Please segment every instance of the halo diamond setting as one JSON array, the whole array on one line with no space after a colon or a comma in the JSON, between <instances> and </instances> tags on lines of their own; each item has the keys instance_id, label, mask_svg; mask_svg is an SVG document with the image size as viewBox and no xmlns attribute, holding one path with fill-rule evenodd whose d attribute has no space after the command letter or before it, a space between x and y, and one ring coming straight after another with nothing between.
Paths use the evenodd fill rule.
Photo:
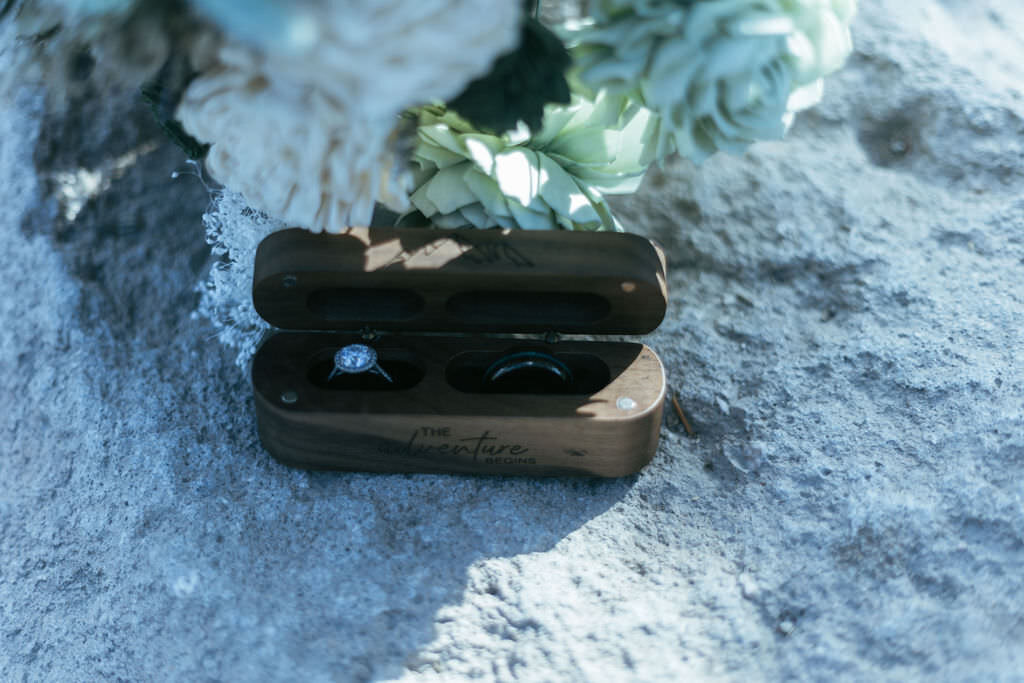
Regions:
<instances>
[{"instance_id":1,"label":"halo diamond setting","mask_svg":"<svg viewBox=\"0 0 1024 683\"><path fill-rule=\"evenodd\" d=\"M332 379L339 374L360 374L366 372L370 372L381 375L390 382L394 380L379 366L377 352L372 348L363 344L350 344L338 350L334 356L334 367L328 377L328 381Z\"/></svg>"}]
</instances>

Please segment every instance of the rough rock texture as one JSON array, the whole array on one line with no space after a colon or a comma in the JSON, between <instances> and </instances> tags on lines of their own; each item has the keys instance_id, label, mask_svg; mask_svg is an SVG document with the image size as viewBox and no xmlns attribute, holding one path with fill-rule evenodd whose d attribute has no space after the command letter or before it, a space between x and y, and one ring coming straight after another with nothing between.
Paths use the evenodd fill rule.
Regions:
<instances>
[{"instance_id":1,"label":"rough rock texture","mask_svg":"<svg viewBox=\"0 0 1024 683\"><path fill-rule=\"evenodd\" d=\"M127 93L107 93L60 116L42 114L40 97L30 89L0 98L0 230L5 248L0 309L0 553L0 679L7 681L150 680L666 680L1024 680L1024 182L1024 15L1017 0L864 0L856 27L857 51L818 109L801 116L786 143L760 145L743 158L717 157L702 168L670 164L620 209L622 221L663 241L671 257L673 298L669 319L647 341L659 351L698 436L691 439L669 413L658 456L639 476L614 482L308 473L279 467L257 444L248 386L208 323L192 314L208 256L200 220L207 194L195 178L168 178L183 162L174 149L150 145L160 134ZM82 205L67 201L67 187L97 187L97 195Z\"/></svg>"}]
</instances>

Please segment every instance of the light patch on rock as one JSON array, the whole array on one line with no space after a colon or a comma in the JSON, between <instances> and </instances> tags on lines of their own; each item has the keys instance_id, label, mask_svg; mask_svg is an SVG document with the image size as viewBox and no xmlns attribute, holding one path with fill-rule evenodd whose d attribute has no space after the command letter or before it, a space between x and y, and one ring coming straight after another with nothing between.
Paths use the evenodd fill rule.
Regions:
<instances>
[{"instance_id":1,"label":"light patch on rock","mask_svg":"<svg viewBox=\"0 0 1024 683\"><path fill-rule=\"evenodd\" d=\"M199 573L195 570L191 570L186 573L175 578L171 587L172 591L176 597L182 598L190 596L196 591L200 584L200 578Z\"/></svg>"},{"instance_id":2,"label":"light patch on rock","mask_svg":"<svg viewBox=\"0 0 1024 683\"><path fill-rule=\"evenodd\" d=\"M286 224L250 207L242 195L228 190L220 190L213 193L209 208L202 218L207 230L207 239L217 260L212 267L206 280L200 287L201 297L197 314L210 319L217 328L217 340L237 351L236 362L240 368L246 369L263 335L271 326L256 313L251 294L255 255L261 241L271 233L287 228Z\"/></svg>"}]
</instances>

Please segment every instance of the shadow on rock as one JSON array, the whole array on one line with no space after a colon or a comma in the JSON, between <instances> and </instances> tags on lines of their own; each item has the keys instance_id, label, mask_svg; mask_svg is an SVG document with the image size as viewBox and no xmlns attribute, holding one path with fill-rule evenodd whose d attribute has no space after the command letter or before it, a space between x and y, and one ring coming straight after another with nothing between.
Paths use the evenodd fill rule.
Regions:
<instances>
[{"instance_id":1,"label":"shadow on rock","mask_svg":"<svg viewBox=\"0 0 1024 683\"><path fill-rule=\"evenodd\" d=\"M132 628L102 635L81 618L75 639L111 644L95 672L102 677L149 678L173 671L186 678L249 680L277 678L366 680L400 675L416 652L432 641L438 610L459 600L466 589L467 569L479 560L545 551L626 496L633 480L550 480L318 473L293 470L275 463L259 446L252 415L251 389L205 321L194 318L196 287L210 261L200 216L208 201L207 190L195 179L171 180L171 172L185 168L184 156L166 142L140 102L128 96L112 103L99 98L74 102L67 114L45 121L35 161L52 197L24 219L22 231L47 235L83 288L82 305L68 325L82 329L90 345L88 367L71 369L68 381L89 384L100 401L87 422L69 425L69 439L102 441L103 453L85 453L53 503L107 520L102 536L83 533L76 525L61 532L67 545L87 549L68 558L104 578L87 587L94 607L119 622L131 615ZM53 671L77 670L75 651L46 653ZM47 600L63 610L69 597L58 591Z\"/></svg>"}]
</instances>

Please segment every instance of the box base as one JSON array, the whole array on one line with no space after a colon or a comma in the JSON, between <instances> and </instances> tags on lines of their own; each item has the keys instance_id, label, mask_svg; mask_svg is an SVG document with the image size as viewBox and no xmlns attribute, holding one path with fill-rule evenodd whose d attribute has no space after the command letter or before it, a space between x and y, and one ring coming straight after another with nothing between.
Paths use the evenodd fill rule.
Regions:
<instances>
[{"instance_id":1,"label":"box base","mask_svg":"<svg viewBox=\"0 0 1024 683\"><path fill-rule=\"evenodd\" d=\"M381 472L415 472L501 475L621 477L636 472L652 458L657 447L666 388L663 366L655 353L644 344L625 342L563 342L548 344L512 339L392 335L371 342L385 368L403 368L390 383L376 375L326 379L334 351L351 343L368 343L352 334L287 332L274 335L256 352L252 373L259 433L264 446L276 459L294 467ZM512 393L496 393L474 383L475 369L492 357L525 350L552 355L579 369L573 383L553 393L529 393L529 387L519 387Z\"/></svg>"}]
</instances>

